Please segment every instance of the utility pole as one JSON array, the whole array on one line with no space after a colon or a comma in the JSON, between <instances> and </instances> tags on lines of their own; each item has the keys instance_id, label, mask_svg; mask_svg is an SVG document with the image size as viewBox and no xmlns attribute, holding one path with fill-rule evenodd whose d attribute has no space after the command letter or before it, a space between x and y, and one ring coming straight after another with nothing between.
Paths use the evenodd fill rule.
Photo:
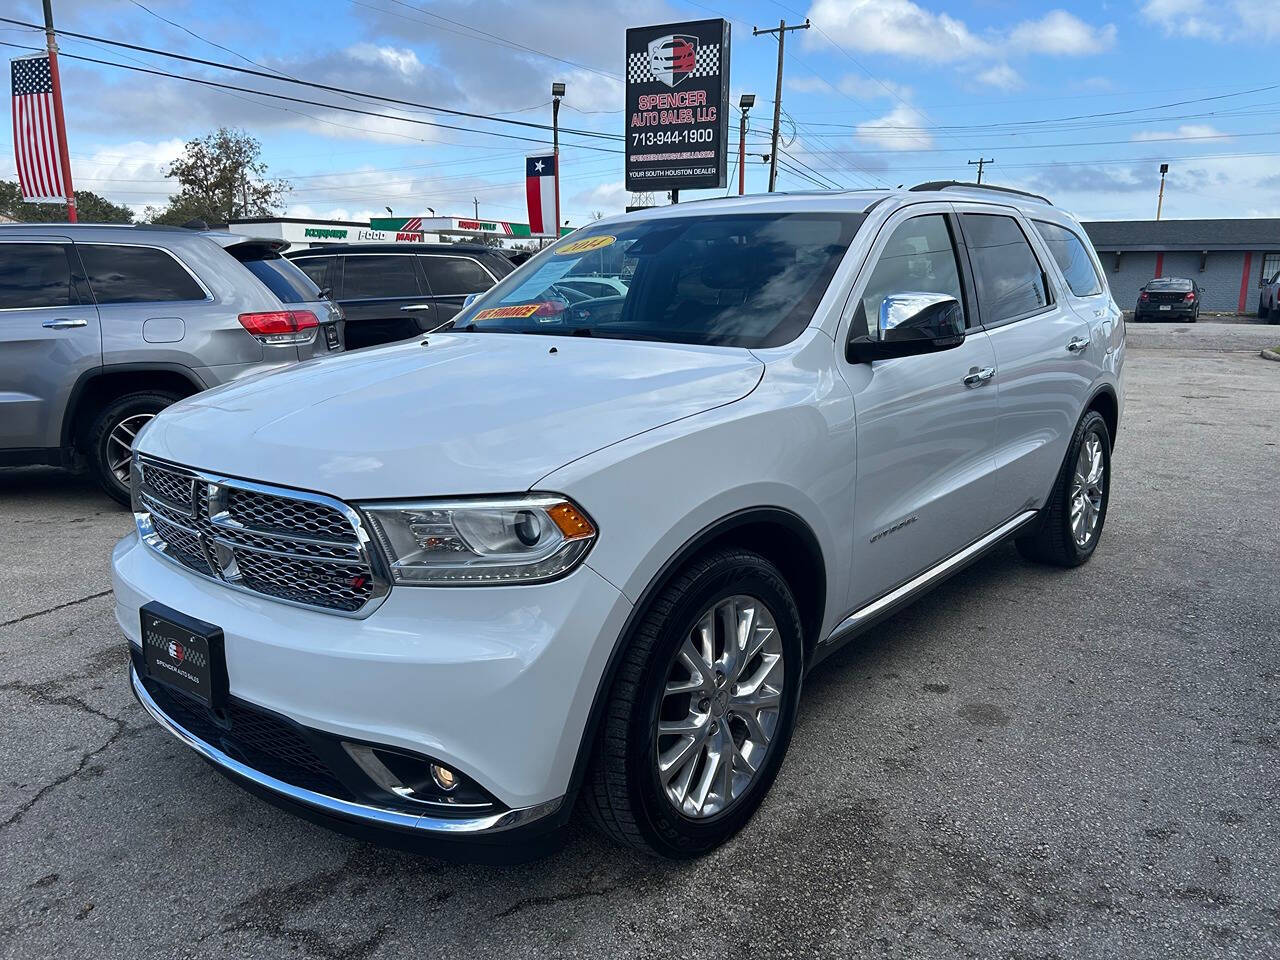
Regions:
<instances>
[{"instance_id":1,"label":"utility pole","mask_svg":"<svg viewBox=\"0 0 1280 960\"><path fill-rule=\"evenodd\" d=\"M802 25L787 26L785 20L780 20L779 27L762 30L753 27L753 36L776 33L779 42L772 133L772 143L770 157L769 192L774 192L776 183L778 144L780 125L784 49L786 32L790 30L810 29L810 23L807 18Z\"/></svg>"},{"instance_id":2,"label":"utility pole","mask_svg":"<svg viewBox=\"0 0 1280 960\"><path fill-rule=\"evenodd\" d=\"M473 205L474 219L478 221L479 220L478 209L478 198L473 197Z\"/></svg>"},{"instance_id":3,"label":"utility pole","mask_svg":"<svg viewBox=\"0 0 1280 960\"><path fill-rule=\"evenodd\" d=\"M740 136L738 166L738 175L739 196L745 195L745 137L747 132L748 112L754 106L755 94L743 93L740 99Z\"/></svg>"},{"instance_id":4,"label":"utility pole","mask_svg":"<svg viewBox=\"0 0 1280 960\"><path fill-rule=\"evenodd\" d=\"M560 193L559 189L560 177L559 151L558 144L558 116L561 100L567 90L564 82L552 82L553 130L553 161L554 167L553 174L555 217L555 222L552 233L553 239L558 239L560 234Z\"/></svg>"},{"instance_id":5,"label":"utility pole","mask_svg":"<svg viewBox=\"0 0 1280 960\"><path fill-rule=\"evenodd\" d=\"M43 0L43 9L54 109L54 117L59 149L59 157L62 168L67 206L68 222L73 223L78 222L77 210L70 165L57 55L57 45L52 10L51 0Z\"/></svg>"},{"instance_id":6,"label":"utility pole","mask_svg":"<svg viewBox=\"0 0 1280 960\"><path fill-rule=\"evenodd\" d=\"M968 165L975 165L978 167L977 176L977 183L981 185L984 166L988 164L994 164L995 160L994 158L986 159L979 158L981 159L968 161Z\"/></svg>"},{"instance_id":7,"label":"utility pole","mask_svg":"<svg viewBox=\"0 0 1280 960\"><path fill-rule=\"evenodd\" d=\"M1160 184L1156 217L1157 222L1161 219L1163 198L1165 179L1169 166L1167 163L1162 163L1159 168L1160 176Z\"/></svg>"}]
</instances>

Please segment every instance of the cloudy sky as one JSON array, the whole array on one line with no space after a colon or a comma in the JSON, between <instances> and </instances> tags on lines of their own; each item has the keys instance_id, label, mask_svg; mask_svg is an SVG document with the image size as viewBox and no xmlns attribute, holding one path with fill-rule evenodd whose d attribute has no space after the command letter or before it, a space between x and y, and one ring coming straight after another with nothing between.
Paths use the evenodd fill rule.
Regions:
<instances>
[{"instance_id":1,"label":"cloudy sky","mask_svg":"<svg viewBox=\"0 0 1280 960\"><path fill-rule=\"evenodd\" d=\"M1088 220L1153 217L1160 161L1170 162L1165 216L1280 216L1280 76L1275 69L1280 27L1273 0L1115 0L1054 5L998 0L835 0L684 3L664 0L273 0L53 0L58 26L64 29L431 106L539 123L550 122L550 82L568 83L560 124L573 130L622 134L623 31L629 26L720 16L732 20L732 93L756 92L747 152L765 153L777 51L775 39L752 36L751 27L810 19L815 28L787 36L783 136L793 169L821 182L846 188L972 177L971 159L994 158L987 180L1041 191ZM242 127L261 140L271 173L290 179L289 216L361 219L385 213L471 215L524 220L523 155L539 151L543 132L329 93L69 37L62 40L64 93L75 184L136 208L163 202L171 187L162 172L186 140L224 124ZM577 225L595 210L618 212L627 202L617 141L574 133L562 137L563 214ZM17 57L43 37L29 29L0 23L0 48ZM72 59L71 54L226 84L227 89ZM4 16L38 22L40 0L7 0ZM11 126L0 124L0 176L13 177ZM767 169L758 157L747 160L747 191L765 190ZM782 172L779 189L812 189L799 173ZM253 91L281 93L317 103L273 101Z\"/></svg>"}]
</instances>

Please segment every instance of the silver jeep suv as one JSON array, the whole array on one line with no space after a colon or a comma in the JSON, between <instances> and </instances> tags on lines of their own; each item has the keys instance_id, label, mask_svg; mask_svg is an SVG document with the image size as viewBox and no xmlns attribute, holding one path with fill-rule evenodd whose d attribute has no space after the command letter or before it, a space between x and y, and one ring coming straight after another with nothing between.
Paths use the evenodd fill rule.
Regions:
<instances>
[{"instance_id":1,"label":"silver jeep suv","mask_svg":"<svg viewBox=\"0 0 1280 960\"><path fill-rule=\"evenodd\" d=\"M128 460L133 436L155 414L180 398L237 378L343 348L342 314L299 269L281 255L284 242L178 228L63 224L33 225L0 226L0 466L85 463L108 494L128 504Z\"/></svg>"}]
</instances>

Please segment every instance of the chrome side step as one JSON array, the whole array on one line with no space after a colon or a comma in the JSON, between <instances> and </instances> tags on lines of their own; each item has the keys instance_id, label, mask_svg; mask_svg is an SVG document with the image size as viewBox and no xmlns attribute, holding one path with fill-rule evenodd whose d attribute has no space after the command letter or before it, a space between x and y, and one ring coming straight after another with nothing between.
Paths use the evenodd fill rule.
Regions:
<instances>
[{"instance_id":1,"label":"chrome side step","mask_svg":"<svg viewBox=\"0 0 1280 960\"><path fill-rule=\"evenodd\" d=\"M915 597L972 561L1036 517L1037 511L1029 510L1019 514L968 546L918 575L887 594L857 610L841 621L819 645L819 650L824 655L840 642L851 639L868 626L912 601Z\"/></svg>"}]
</instances>

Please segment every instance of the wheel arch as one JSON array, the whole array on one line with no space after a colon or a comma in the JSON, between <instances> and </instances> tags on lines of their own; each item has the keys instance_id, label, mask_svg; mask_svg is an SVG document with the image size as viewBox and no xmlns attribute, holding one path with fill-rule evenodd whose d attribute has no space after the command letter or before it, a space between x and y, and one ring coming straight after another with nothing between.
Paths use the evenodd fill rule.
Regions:
<instances>
[{"instance_id":1,"label":"wheel arch","mask_svg":"<svg viewBox=\"0 0 1280 960\"><path fill-rule=\"evenodd\" d=\"M178 364L148 364L124 364L98 368L82 374L73 385L63 418L61 433L61 446L65 449L79 447L92 418L92 412L115 399L128 394L148 390L161 390L187 397L206 388L190 369Z\"/></svg>"},{"instance_id":2,"label":"wheel arch","mask_svg":"<svg viewBox=\"0 0 1280 960\"><path fill-rule=\"evenodd\" d=\"M709 524L688 540L664 563L639 596L617 637L598 683L579 744L567 795L576 797L584 781L606 706L608 693L614 682L623 652L651 600L681 568L700 555L727 546L741 547L760 554L778 566L795 595L801 613L806 664L810 661L817 644L825 613L827 578L827 567L817 536L807 522L794 512L780 507L760 506L735 511ZM762 543L760 537L770 538Z\"/></svg>"},{"instance_id":3,"label":"wheel arch","mask_svg":"<svg viewBox=\"0 0 1280 960\"><path fill-rule=\"evenodd\" d=\"M1106 422L1112 449L1115 447L1118 427L1119 409L1119 402L1114 388L1107 384L1100 387L1092 396L1084 411L1097 410Z\"/></svg>"}]
</instances>

